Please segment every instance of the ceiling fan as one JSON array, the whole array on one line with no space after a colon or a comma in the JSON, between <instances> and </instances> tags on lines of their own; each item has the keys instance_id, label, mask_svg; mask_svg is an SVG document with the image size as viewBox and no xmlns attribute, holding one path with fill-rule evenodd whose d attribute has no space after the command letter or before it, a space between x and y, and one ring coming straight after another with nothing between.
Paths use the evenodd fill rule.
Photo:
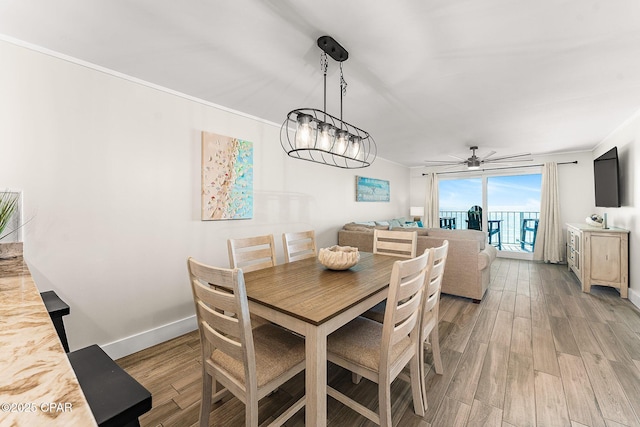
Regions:
<instances>
[{"instance_id":1,"label":"ceiling fan","mask_svg":"<svg viewBox=\"0 0 640 427\"><path fill-rule=\"evenodd\" d=\"M531 155L530 153L526 153L499 157L490 157L497 153L494 151L489 152L488 154L481 158L476 155L477 146L471 146L472 155L467 160L460 157L449 155L458 160L454 161L427 161L424 163L428 166L439 166L450 165L454 166L461 165L466 165L468 170L476 170L480 169L481 165L492 163L498 164L503 163L503 164L515 161L531 161L531 158L525 158Z\"/></svg>"}]
</instances>

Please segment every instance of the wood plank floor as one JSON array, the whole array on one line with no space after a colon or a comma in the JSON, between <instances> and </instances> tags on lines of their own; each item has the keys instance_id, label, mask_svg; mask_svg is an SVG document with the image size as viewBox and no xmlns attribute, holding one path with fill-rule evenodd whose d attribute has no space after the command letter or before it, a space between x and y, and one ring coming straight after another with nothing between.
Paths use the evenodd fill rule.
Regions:
<instances>
[{"instance_id":1,"label":"wood plank floor","mask_svg":"<svg viewBox=\"0 0 640 427\"><path fill-rule=\"evenodd\" d=\"M575 277L562 266L498 258L492 265L492 280L489 290L480 304L474 304L468 299L442 295L439 325L444 374L438 376L431 368L427 373L429 406L424 417L414 415L409 385L398 379L392 385L393 419L396 426L573 426L640 426L640 312L613 288L593 287L591 295L582 293ZM196 331L118 360L120 365L153 393L153 409L139 420L142 426L191 426L197 423L201 386L201 365L198 335ZM264 423L272 419L304 393L304 377L300 375L260 402L260 420ZM365 379L358 385L353 385L348 371L329 365L329 384L373 409L377 406L376 386ZM213 406L209 425L244 426L244 405L235 398L229 398ZM330 426L369 426L373 424L329 397L328 416ZM300 410L286 425L304 426L304 410Z\"/></svg>"}]
</instances>

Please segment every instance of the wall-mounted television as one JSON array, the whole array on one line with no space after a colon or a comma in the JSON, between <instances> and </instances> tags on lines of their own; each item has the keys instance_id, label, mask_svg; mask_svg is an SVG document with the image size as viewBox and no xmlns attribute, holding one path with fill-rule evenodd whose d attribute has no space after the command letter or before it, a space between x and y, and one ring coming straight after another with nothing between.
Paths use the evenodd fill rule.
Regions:
<instances>
[{"instance_id":1,"label":"wall-mounted television","mask_svg":"<svg viewBox=\"0 0 640 427\"><path fill-rule=\"evenodd\" d=\"M617 147L613 148L594 160L595 203L599 207L621 207L620 202L619 167Z\"/></svg>"}]
</instances>

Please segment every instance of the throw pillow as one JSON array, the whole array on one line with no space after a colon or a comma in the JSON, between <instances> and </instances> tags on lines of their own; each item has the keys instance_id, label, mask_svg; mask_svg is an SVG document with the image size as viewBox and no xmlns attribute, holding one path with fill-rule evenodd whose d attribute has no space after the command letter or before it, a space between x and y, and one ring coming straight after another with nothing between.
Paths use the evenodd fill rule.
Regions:
<instances>
[{"instance_id":1,"label":"throw pillow","mask_svg":"<svg viewBox=\"0 0 640 427\"><path fill-rule=\"evenodd\" d=\"M397 219L393 219L389 220L389 227L390 229L398 227L402 227L402 226L404 222L405 221L401 222Z\"/></svg>"}]
</instances>

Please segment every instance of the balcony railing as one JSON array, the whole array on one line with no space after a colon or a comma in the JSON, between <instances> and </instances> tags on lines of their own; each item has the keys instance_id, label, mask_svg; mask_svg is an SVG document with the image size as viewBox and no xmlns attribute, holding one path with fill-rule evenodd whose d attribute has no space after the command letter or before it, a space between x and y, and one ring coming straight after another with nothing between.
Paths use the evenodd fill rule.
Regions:
<instances>
[{"instance_id":1,"label":"balcony railing","mask_svg":"<svg viewBox=\"0 0 640 427\"><path fill-rule=\"evenodd\" d=\"M503 245L520 245L521 229L523 223L523 219L539 219L539 212L523 211L489 211L482 214L487 216L487 220L501 220L500 226L501 234L501 241ZM467 211L450 211L440 210L440 218L455 218L456 229L467 229L467 223L468 215Z\"/></svg>"}]
</instances>

